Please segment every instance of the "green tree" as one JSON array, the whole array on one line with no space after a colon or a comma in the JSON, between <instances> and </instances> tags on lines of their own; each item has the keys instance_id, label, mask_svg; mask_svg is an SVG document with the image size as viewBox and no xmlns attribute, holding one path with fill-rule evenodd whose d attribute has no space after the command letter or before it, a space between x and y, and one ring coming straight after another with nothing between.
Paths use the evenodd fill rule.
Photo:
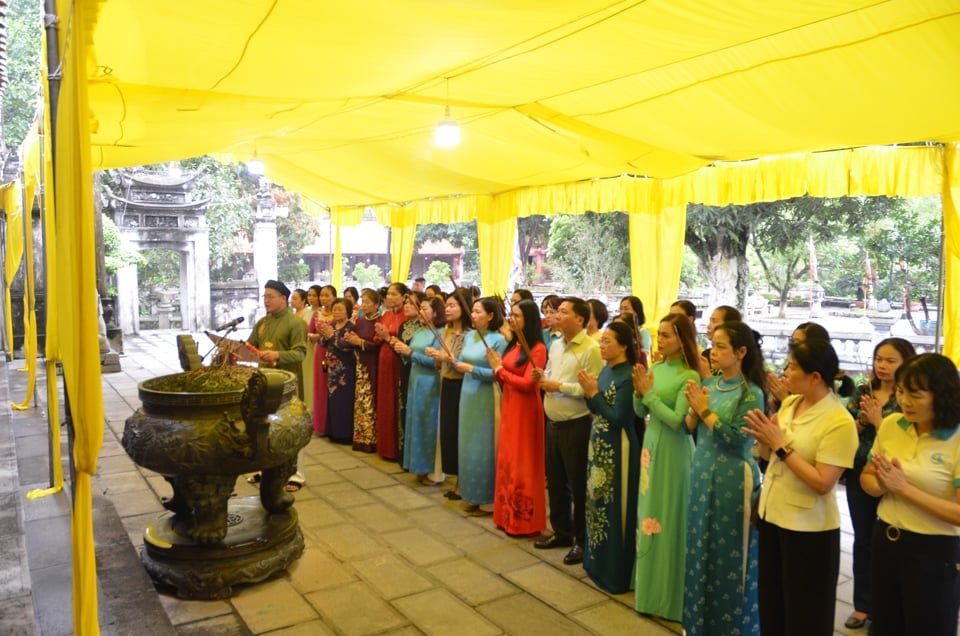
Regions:
<instances>
[{"instance_id":1,"label":"green tree","mask_svg":"<svg viewBox=\"0 0 960 636\"><path fill-rule=\"evenodd\" d=\"M567 287L585 293L605 293L617 286L630 286L629 235L629 221L626 214L619 212L597 214L592 212L578 215L558 215L552 218L549 234L547 257L552 271L558 274Z\"/></svg>"},{"instance_id":2,"label":"green tree","mask_svg":"<svg viewBox=\"0 0 960 636\"><path fill-rule=\"evenodd\" d=\"M449 281L451 274L451 269L449 264L444 261L432 261L424 275L425 280L431 284L436 284L440 285Z\"/></svg>"},{"instance_id":3,"label":"green tree","mask_svg":"<svg viewBox=\"0 0 960 636\"><path fill-rule=\"evenodd\" d=\"M16 148L23 142L30 127L40 111L41 79L41 47L43 16L41 0L14 0L9 4L6 23L6 47L8 82L2 93L2 110L0 114L3 141L7 148Z\"/></svg>"},{"instance_id":4,"label":"green tree","mask_svg":"<svg viewBox=\"0 0 960 636\"><path fill-rule=\"evenodd\" d=\"M479 279L479 259L476 224L476 220L468 223L434 224L419 225L416 230L414 250L420 249L426 241L432 240L436 241L446 239L456 248L462 248L464 252L462 267L464 279Z\"/></svg>"},{"instance_id":5,"label":"green tree","mask_svg":"<svg viewBox=\"0 0 960 636\"><path fill-rule=\"evenodd\" d=\"M360 288L379 286L383 281L383 274L381 269L377 264L372 264L368 266L363 263L357 263L354 268L352 275Z\"/></svg>"},{"instance_id":6,"label":"green tree","mask_svg":"<svg viewBox=\"0 0 960 636\"><path fill-rule=\"evenodd\" d=\"M839 236L862 233L869 219L882 217L889 210L890 200L886 197L845 197L829 199L804 196L776 202L751 204L743 207L750 209L747 213L754 221L754 230L751 242L764 273L768 285L778 292L780 300L779 317L784 317L789 295L795 284L809 270L810 262L809 240L813 238L814 244L827 242Z\"/></svg>"},{"instance_id":7,"label":"green tree","mask_svg":"<svg viewBox=\"0 0 960 636\"><path fill-rule=\"evenodd\" d=\"M181 161L182 169L198 173L192 194L196 200L210 199L206 214L210 239L211 281L227 281L237 277L237 273L249 267L252 250L252 230L256 207L257 181L245 173L239 165L225 165L209 156L202 156Z\"/></svg>"},{"instance_id":8,"label":"green tree","mask_svg":"<svg viewBox=\"0 0 960 636\"><path fill-rule=\"evenodd\" d=\"M309 267L303 262L302 255L303 249L313 241L317 233L317 220L306 214L302 206L302 199L298 193L285 190L282 186L274 185L271 189L276 206L289 208L286 217L278 217L276 221L278 242L278 275L283 280L299 283L306 280L309 275Z\"/></svg>"},{"instance_id":9,"label":"green tree","mask_svg":"<svg viewBox=\"0 0 960 636\"><path fill-rule=\"evenodd\" d=\"M747 247L755 221L755 211L746 206L710 206L699 204L688 204L687 209L685 243L698 258L700 275L706 285L712 289L715 303L743 306L749 286L749 268L747 258Z\"/></svg>"}]
</instances>

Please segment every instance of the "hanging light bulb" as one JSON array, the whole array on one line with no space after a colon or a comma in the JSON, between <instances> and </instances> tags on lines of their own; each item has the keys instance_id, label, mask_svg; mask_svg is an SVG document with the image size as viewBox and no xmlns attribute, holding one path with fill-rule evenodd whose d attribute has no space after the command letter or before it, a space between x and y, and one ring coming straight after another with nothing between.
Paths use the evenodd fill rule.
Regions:
<instances>
[{"instance_id":1,"label":"hanging light bulb","mask_svg":"<svg viewBox=\"0 0 960 636\"><path fill-rule=\"evenodd\" d=\"M265 168L263 161L259 160L255 151L254 158L246 162L246 167L247 171L250 175L257 176L263 176Z\"/></svg>"},{"instance_id":2,"label":"hanging light bulb","mask_svg":"<svg viewBox=\"0 0 960 636\"><path fill-rule=\"evenodd\" d=\"M452 119L449 104L445 109L445 118L439 122L435 130L435 141L436 145L446 148L450 148L458 146L461 140L461 132L458 123Z\"/></svg>"}]
</instances>

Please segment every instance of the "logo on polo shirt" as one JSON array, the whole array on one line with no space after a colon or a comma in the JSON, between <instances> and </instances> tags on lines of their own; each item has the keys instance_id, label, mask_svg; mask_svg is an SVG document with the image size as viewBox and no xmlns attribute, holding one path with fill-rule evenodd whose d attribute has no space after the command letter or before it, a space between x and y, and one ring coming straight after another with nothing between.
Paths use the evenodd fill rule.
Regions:
<instances>
[{"instance_id":1,"label":"logo on polo shirt","mask_svg":"<svg viewBox=\"0 0 960 636\"><path fill-rule=\"evenodd\" d=\"M946 458L943 453L938 452L930 455L930 461L934 464L938 465L942 465L946 463Z\"/></svg>"}]
</instances>

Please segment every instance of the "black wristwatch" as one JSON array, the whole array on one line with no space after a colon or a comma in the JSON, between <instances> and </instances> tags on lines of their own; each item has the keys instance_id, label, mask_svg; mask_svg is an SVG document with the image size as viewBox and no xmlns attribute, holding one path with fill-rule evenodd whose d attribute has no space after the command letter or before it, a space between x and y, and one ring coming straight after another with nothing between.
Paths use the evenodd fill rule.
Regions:
<instances>
[{"instance_id":1,"label":"black wristwatch","mask_svg":"<svg viewBox=\"0 0 960 636\"><path fill-rule=\"evenodd\" d=\"M779 448L775 452L776 456L782 461L786 459L786 457L794 450L787 447L788 446L784 446Z\"/></svg>"}]
</instances>

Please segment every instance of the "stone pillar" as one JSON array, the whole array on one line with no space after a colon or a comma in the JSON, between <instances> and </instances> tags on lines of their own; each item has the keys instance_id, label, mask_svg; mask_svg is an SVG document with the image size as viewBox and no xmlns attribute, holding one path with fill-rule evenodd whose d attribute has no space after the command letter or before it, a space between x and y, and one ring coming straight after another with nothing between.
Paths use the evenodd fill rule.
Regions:
<instances>
[{"instance_id":1,"label":"stone pillar","mask_svg":"<svg viewBox=\"0 0 960 636\"><path fill-rule=\"evenodd\" d=\"M138 284L138 274L136 265L129 265L118 270L116 274L117 284L117 303L115 319L120 327L123 334L135 334L139 332L139 307Z\"/></svg>"},{"instance_id":2,"label":"stone pillar","mask_svg":"<svg viewBox=\"0 0 960 636\"><path fill-rule=\"evenodd\" d=\"M267 180L261 177L260 190L257 196L257 208L255 217L253 241L254 257L254 266L257 273L258 287L262 290L267 280L276 279L278 274L277 261L277 246L276 213L275 206Z\"/></svg>"}]
</instances>

